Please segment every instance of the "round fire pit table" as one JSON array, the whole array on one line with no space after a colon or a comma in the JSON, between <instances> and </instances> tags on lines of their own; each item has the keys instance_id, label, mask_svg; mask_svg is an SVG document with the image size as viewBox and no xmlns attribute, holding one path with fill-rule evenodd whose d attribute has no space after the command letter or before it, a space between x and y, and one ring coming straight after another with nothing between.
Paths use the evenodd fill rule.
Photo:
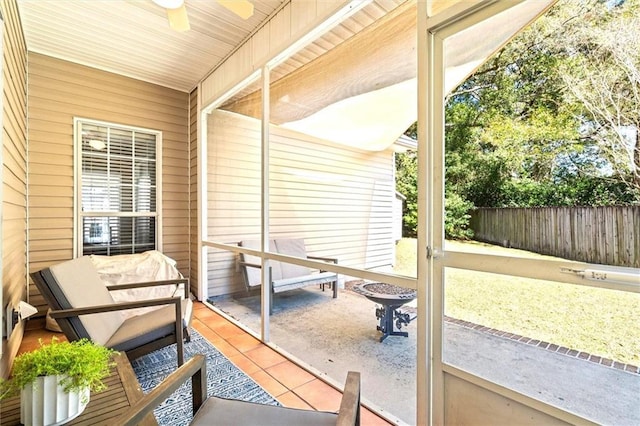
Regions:
<instances>
[{"instance_id":1,"label":"round fire pit table","mask_svg":"<svg viewBox=\"0 0 640 426\"><path fill-rule=\"evenodd\" d=\"M364 283L354 286L354 290L368 298L370 300L383 306L376 309L376 318L380 321L376 329L384 333L380 338L380 342L384 341L389 335L408 337L408 332L399 331L403 325L408 325L411 319L408 313L402 313L399 309L401 306L414 300L417 296L416 290L406 288L385 283ZM394 329L394 321L396 329Z\"/></svg>"}]
</instances>

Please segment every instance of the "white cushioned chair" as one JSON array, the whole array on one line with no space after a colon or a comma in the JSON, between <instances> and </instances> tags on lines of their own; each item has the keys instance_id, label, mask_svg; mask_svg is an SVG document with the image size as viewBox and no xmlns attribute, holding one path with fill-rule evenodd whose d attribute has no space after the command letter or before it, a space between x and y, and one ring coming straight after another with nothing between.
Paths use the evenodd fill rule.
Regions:
<instances>
[{"instance_id":1,"label":"white cushioned chair","mask_svg":"<svg viewBox=\"0 0 640 426\"><path fill-rule=\"evenodd\" d=\"M338 273L322 271L314 271L304 266L272 260L269 268L270 290L273 294L313 285L320 285L324 292L325 284L330 286L333 291L333 298L338 298ZM305 243L303 239L287 238L270 240L269 250L276 253L299 258L317 260L337 264L339 260L335 258L312 256L307 254ZM258 288L261 284L261 261L259 257L241 253L239 264L242 268L242 272L247 290ZM238 246L260 250L260 240L245 240L240 242ZM273 301L270 297L269 314L273 312Z\"/></svg>"},{"instance_id":2,"label":"white cushioned chair","mask_svg":"<svg viewBox=\"0 0 640 426\"><path fill-rule=\"evenodd\" d=\"M32 279L51 308L51 317L57 321L69 341L87 338L99 344L127 353L130 360L152 351L176 342L178 365L182 365L184 360L183 341L185 337L189 338L189 330L192 314L192 304L188 292L188 279L180 279L110 286L106 286L101 280L95 267L87 255L79 258L57 264L31 274ZM184 297L170 297L129 302L115 302L109 290L155 286L181 283L185 291ZM125 319L120 311L151 306L162 306L161 308Z\"/></svg>"},{"instance_id":3,"label":"white cushioned chair","mask_svg":"<svg viewBox=\"0 0 640 426\"><path fill-rule=\"evenodd\" d=\"M205 357L198 353L177 370L168 376L165 380L135 403L129 410L116 420L114 424L123 425L137 425L145 416L166 399L187 380L191 377L192 387L192 399L194 416L190 426L210 426L214 425L235 426L271 426L322 426L327 425L352 426L360 424L360 373L352 371L348 373L338 413L289 408L280 406L268 405L211 396L207 397L206 370Z\"/></svg>"}]
</instances>

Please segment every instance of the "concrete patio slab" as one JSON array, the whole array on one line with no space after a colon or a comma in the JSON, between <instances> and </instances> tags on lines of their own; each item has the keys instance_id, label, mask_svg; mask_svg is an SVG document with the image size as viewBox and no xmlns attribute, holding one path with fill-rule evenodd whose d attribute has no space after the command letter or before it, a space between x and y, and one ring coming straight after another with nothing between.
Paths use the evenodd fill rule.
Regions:
<instances>
[{"instance_id":1,"label":"concrete patio slab","mask_svg":"<svg viewBox=\"0 0 640 426\"><path fill-rule=\"evenodd\" d=\"M391 336L379 343L380 332L376 330L375 304L359 294L341 289L338 299L331 299L331 292L322 292L314 287L277 294L271 319L271 340L285 350L340 383L344 381L348 370L358 370L362 372L363 397L391 416L409 424L415 424L416 323L412 322L405 330L409 332L409 337ZM640 405L637 398L640 393L640 375L597 364L445 321L444 330L444 357L445 362L497 383L602 424L621 425L640 425ZM253 330L260 330L259 300L258 296L235 299L222 298L214 301L214 305Z\"/></svg>"}]
</instances>

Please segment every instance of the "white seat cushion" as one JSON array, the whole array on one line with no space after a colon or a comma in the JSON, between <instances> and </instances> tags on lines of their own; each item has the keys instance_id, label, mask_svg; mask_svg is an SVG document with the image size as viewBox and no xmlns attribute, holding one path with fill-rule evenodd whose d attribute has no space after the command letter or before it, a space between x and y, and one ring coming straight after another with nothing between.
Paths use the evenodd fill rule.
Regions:
<instances>
[{"instance_id":1,"label":"white seat cushion","mask_svg":"<svg viewBox=\"0 0 640 426\"><path fill-rule=\"evenodd\" d=\"M96 269L88 256L84 256L79 258L54 265L49 268L58 285L62 295L69 303L71 308L78 308L103 305L111 305L115 302L97 273ZM124 320L118 311L79 316L80 322L95 343L104 345L122 324ZM55 297L60 299L59 294Z\"/></svg>"},{"instance_id":2,"label":"white seat cushion","mask_svg":"<svg viewBox=\"0 0 640 426\"><path fill-rule=\"evenodd\" d=\"M175 305L168 305L155 310L129 318L126 320L106 343L107 346L120 351L127 351L171 334L175 332ZM183 325L184 329L190 325L192 307L192 301L187 299L182 300Z\"/></svg>"}]
</instances>

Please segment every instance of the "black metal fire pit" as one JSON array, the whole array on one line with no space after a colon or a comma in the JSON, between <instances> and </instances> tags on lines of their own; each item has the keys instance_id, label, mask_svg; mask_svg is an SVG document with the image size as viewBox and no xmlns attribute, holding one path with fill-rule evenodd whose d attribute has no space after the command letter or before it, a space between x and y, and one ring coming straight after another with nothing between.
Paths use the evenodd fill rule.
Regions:
<instances>
[{"instance_id":1,"label":"black metal fire pit","mask_svg":"<svg viewBox=\"0 0 640 426\"><path fill-rule=\"evenodd\" d=\"M417 295L416 290L406 288L384 283L364 283L353 286L355 290L366 297L370 300L383 306L376 308L376 318L380 321L376 329L384 333L380 338L380 343L387 337L391 335L408 337L408 333L403 331L396 331L394 328L394 321L396 329L400 330L403 325L408 325L412 319L408 313L403 313L398 309L405 304L414 300Z\"/></svg>"}]
</instances>

